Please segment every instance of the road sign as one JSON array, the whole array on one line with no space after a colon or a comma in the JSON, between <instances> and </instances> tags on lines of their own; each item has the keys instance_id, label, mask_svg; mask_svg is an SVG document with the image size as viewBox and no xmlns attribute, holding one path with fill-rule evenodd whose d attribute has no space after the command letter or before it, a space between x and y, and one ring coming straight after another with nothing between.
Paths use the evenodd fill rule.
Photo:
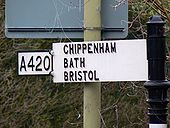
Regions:
<instances>
[{"instance_id":1,"label":"road sign","mask_svg":"<svg viewBox=\"0 0 170 128\"><path fill-rule=\"evenodd\" d=\"M146 40L129 40L107 41L103 41L85 42L63 43L54 43L53 46L54 57L53 59L54 73L53 71L54 79L54 83L61 82L89 82L120 81L144 81L148 79L148 70L146 52Z\"/></svg>"},{"instance_id":2,"label":"road sign","mask_svg":"<svg viewBox=\"0 0 170 128\"><path fill-rule=\"evenodd\" d=\"M17 53L18 57L18 75L50 75L50 72L51 74L53 68L52 61L52 56L49 51L45 51L45 50L43 51L20 51Z\"/></svg>"},{"instance_id":3,"label":"road sign","mask_svg":"<svg viewBox=\"0 0 170 128\"><path fill-rule=\"evenodd\" d=\"M84 10L84 0L50 0L52 1L46 0L6 0L5 11L5 26L6 36L10 38L83 38L84 24L83 18ZM101 14L102 16L102 38L106 39L107 38L126 38L128 31L128 0L102 0ZM100 13L100 9L99 10Z\"/></svg>"}]
</instances>

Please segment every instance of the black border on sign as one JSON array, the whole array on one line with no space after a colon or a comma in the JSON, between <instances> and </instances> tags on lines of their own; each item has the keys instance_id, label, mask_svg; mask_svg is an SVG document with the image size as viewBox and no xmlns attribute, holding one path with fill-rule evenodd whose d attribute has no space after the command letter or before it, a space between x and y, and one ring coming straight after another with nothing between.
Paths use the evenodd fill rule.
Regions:
<instances>
[{"instance_id":1,"label":"black border on sign","mask_svg":"<svg viewBox=\"0 0 170 128\"><path fill-rule=\"evenodd\" d=\"M53 68L53 56L51 52L53 50L19 50L21 51L17 51L17 74L19 76L50 76L54 69ZM21 53L29 53L30 52L48 52L51 56L51 72L50 70L49 74L37 74L23 75L19 75L19 71L18 70L19 69L18 65L19 67L18 62L19 64L18 58L18 54Z\"/></svg>"},{"instance_id":2,"label":"black border on sign","mask_svg":"<svg viewBox=\"0 0 170 128\"><path fill-rule=\"evenodd\" d=\"M6 29L8 30L6 31L11 32L84 32L85 28L14 28L10 27ZM100 31L105 32L123 32L125 28L104 28L106 27L100 29L102 30Z\"/></svg>"}]
</instances>

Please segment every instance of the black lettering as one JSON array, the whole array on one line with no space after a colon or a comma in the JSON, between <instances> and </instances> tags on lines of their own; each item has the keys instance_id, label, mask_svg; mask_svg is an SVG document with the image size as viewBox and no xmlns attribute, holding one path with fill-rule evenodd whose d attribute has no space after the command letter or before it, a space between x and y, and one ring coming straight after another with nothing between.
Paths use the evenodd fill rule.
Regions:
<instances>
[{"instance_id":1,"label":"black lettering","mask_svg":"<svg viewBox=\"0 0 170 128\"><path fill-rule=\"evenodd\" d=\"M81 68L85 68L85 57L81 58L80 59L80 66Z\"/></svg>"},{"instance_id":2,"label":"black lettering","mask_svg":"<svg viewBox=\"0 0 170 128\"><path fill-rule=\"evenodd\" d=\"M116 53L116 42L114 42L114 47L112 43L111 44L111 53L114 53L112 52Z\"/></svg>"},{"instance_id":3,"label":"black lettering","mask_svg":"<svg viewBox=\"0 0 170 128\"><path fill-rule=\"evenodd\" d=\"M93 43L89 43L88 46L88 52L89 54L93 53L91 48L92 44Z\"/></svg>"},{"instance_id":4,"label":"black lettering","mask_svg":"<svg viewBox=\"0 0 170 128\"><path fill-rule=\"evenodd\" d=\"M68 45L66 43L63 48L64 53L67 54L68 54Z\"/></svg>"},{"instance_id":5,"label":"black lettering","mask_svg":"<svg viewBox=\"0 0 170 128\"><path fill-rule=\"evenodd\" d=\"M86 79L87 71L83 71L84 75L84 79L86 82Z\"/></svg>"},{"instance_id":6,"label":"black lettering","mask_svg":"<svg viewBox=\"0 0 170 128\"><path fill-rule=\"evenodd\" d=\"M76 76L74 77L76 82L77 80L77 71L75 71L74 75Z\"/></svg>"},{"instance_id":7,"label":"black lettering","mask_svg":"<svg viewBox=\"0 0 170 128\"><path fill-rule=\"evenodd\" d=\"M42 68L40 67L42 63L42 59L41 56L37 56L36 59L36 60L38 63L35 68L35 71L42 71Z\"/></svg>"},{"instance_id":8,"label":"black lettering","mask_svg":"<svg viewBox=\"0 0 170 128\"><path fill-rule=\"evenodd\" d=\"M82 81L82 72L80 71L78 71L78 80L81 81Z\"/></svg>"},{"instance_id":9,"label":"black lettering","mask_svg":"<svg viewBox=\"0 0 170 128\"><path fill-rule=\"evenodd\" d=\"M70 57L70 63L69 67L72 68L74 68L73 61L72 57L71 59Z\"/></svg>"},{"instance_id":10,"label":"black lettering","mask_svg":"<svg viewBox=\"0 0 170 128\"><path fill-rule=\"evenodd\" d=\"M50 61L50 60L49 56L45 56L45 57L43 62L44 68L47 72L50 68L50 64L51 66ZM46 64L47 64L47 65L46 66Z\"/></svg>"},{"instance_id":11,"label":"black lettering","mask_svg":"<svg viewBox=\"0 0 170 128\"><path fill-rule=\"evenodd\" d=\"M70 81L74 81L74 72L72 71L69 72Z\"/></svg>"},{"instance_id":12,"label":"black lettering","mask_svg":"<svg viewBox=\"0 0 170 128\"><path fill-rule=\"evenodd\" d=\"M100 53L104 53L104 43L99 43L99 45Z\"/></svg>"},{"instance_id":13,"label":"black lettering","mask_svg":"<svg viewBox=\"0 0 170 128\"><path fill-rule=\"evenodd\" d=\"M76 57L75 59L74 57L76 68L78 68L78 62L79 58Z\"/></svg>"},{"instance_id":14,"label":"black lettering","mask_svg":"<svg viewBox=\"0 0 170 128\"><path fill-rule=\"evenodd\" d=\"M106 53L110 53L109 47L108 43L104 44L106 45L105 52Z\"/></svg>"},{"instance_id":15,"label":"black lettering","mask_svg":"<svg viewBox=\"0 0 170 128\"><path fill-rule=\"evenodd\" d=\"M79 54L81 49L81 44L77 44L77 54Z\"/></svg>"},{"instance_id":16,"label":"black lettering","mask_svg":"<svg viewBox=\"0 0 170 128\"><path fill-rule=\"evenodd\" d=\"M64 58L64 68L68 68L68 59L66 58Z\"/></svg>"},{"instance_id":17,"label":"black lettering","mask_svg":"<svg viewBox=\"0 0 170 128\"><path fill-rule=\"evenodd\" d=\"M77 54L77 48L76 44L73 44L74 50L74 54Z\"/></svg>"},{"instance_id":18,"label":"black lettering","mask_svg":"<svg viewBox=\"0 0 170 128\"><path fill-rule=\"evenodd\" d=\"M23 68L26 72L27 71L26 68L24 56L22 56L20 69L21 72Z\"/></svg>"},{"instance_id":19,"label":"black lettering","mask_svg":"<svg viewBox=\"0 0 170 128\"><path fill-rule=\"evenodd\" d=\"M33 72L34 70L34 68L35 66L33 62L33 57L32 55L28 63L28 67L32 69Z\"/></svg>"},{"instance_id":20,"label":"black lettering","mask_svg":"<svg viewBox=\"0 0 170 128\"><path fill-rule=\"evenodd\" d=\"M68 74L65 70L64 73L64 81L68 81Z\"/></svg>"},{"instance_id":21,"label":"black lettering","mask_svg":"<svg viewBox=\"0 0 170 128\"><path fill-rule=\"evenodd\" d=\"M87 50L87 45L86 44L82 44L82 52L84 55L86 48Z\"/></svg>"},{"instance_id":22,"label":"black lettering","mask_svg":"<svg viewBox=\"0 0 170 128\"><path fill-rule=\"evenodd\" d=\"M93 72L90 70L88 74L88 76L89 80L93 80Z\"/></svg>"},{"instance_id":23,"label":"black lettering","mask_svg":"<svg viewBox=\"0 0 170 128\"><path fill-rule=\"evenodd\" d=\"M94 43L94 53L99 53L98 43Z\"/></svg>"},{"instance_id":24,"label":"black lettering","mask_svg":"<svg viewBox=\"0 0 170 128\"><path fill-rule=\"evenodd\" d=\"M69 54L74 54L74 48L73 44L69 44Z\"/></svg>"},{"instance_id":25,"label":"black lettering","mask_svg":"<svg viewBox=\"0 0 170 128\"><path fill-rule=\"evenodd\" d=\"M99 78L97 78L97 73L95 69L94 72L94 80L99 81Z\"/></svg>"}]
</instances>

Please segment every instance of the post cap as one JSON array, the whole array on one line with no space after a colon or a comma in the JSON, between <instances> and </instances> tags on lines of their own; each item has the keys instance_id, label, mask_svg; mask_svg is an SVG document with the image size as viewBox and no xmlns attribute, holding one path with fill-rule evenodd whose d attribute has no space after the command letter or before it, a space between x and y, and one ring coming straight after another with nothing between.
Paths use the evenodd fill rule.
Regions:
<instances>
[{"instance_id":1,"label":"post cap","mask_svg":"<svg viewBox=\"0 0 170 128\"><path fill-rule=\"evenodd\" d=\"M155 15L155 16L150 17L148 22L146 23L149 24L165 24L165 21L163 17L159 15Z\"/></svg>"}]
</instances>

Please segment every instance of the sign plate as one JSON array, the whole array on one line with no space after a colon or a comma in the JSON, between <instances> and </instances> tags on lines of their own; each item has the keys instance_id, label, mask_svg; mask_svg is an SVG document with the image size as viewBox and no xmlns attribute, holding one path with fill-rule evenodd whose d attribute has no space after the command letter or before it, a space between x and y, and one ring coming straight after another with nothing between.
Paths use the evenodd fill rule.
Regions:
<instances>
[{"instance_id":1,"label":"sign plate","mask_svg":"<svg viewBox=\"0 0 170 128\"><path fill-rule=\"evenodd\" d=\"M52 65L52 56L49 51L18 51L17 55L18 57L18 75L50 75L51 72L53 68Z\"/></svg>"},{"instance_id":2,"label":"sign plate","mask_svg":"<svg viewBox=\"0 0 170 128\"><path fill-rule=\"evenodd\" d=\"M7 37L12 38L83 38L84 24L84 0L5 0L5 32ZM113 38L119 38L118 39L126 37L128 32L128 0L102 0L101 7L102 38L104 39Z\"/></svg>"},{"instance_id":3,"label":"sign plate","mask_svg":"<svg viewBox=\"0 0 170 128\"><path fill-rule=\"evenodd\" d=\"M94 82L117 81L146 81L148 78L148 71L146 49L146 40L142 40L129 40L107 41L102 41L86 42L64 43L54 43L53 46L54 56L53 60L54 72L54 83L61 82Z\"/></svg>"}]
</instances>

